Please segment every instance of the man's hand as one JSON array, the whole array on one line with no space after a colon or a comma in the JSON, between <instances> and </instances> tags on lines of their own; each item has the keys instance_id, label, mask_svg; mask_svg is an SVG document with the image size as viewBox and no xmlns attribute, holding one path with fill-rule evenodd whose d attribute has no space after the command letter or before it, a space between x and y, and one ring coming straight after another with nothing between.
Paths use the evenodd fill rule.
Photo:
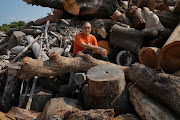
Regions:
<instances>
[{"instance_id":1,"label":"man's hand","mask_svg":"<svg viewBox=\"0 0 180 120\"><path fill-rule=\"evenodd\" d=\"M97 51L98 54L101 54L102 57L107 56L107 52L106 49L105 49L101 47L99 47L99 49Z\"/></svg>"}]
</instances>

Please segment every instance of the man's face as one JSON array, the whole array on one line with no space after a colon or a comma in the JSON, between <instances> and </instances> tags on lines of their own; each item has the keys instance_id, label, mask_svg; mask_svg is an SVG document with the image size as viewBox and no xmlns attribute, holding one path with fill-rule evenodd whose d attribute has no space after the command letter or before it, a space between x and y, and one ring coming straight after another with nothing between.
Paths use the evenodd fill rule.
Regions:
<instances>
[{"instance_id":1,"label":"man's face","mask_svg":"<svg viewBox=\"0 0 180 120\"><path fill-rule=\"evenodd\" d=\"M82 28L82 33L86 35L89 35L91 31L91 24L90 23L86 23L82 26L81 30Z\"/></svg>"}]
</instances>

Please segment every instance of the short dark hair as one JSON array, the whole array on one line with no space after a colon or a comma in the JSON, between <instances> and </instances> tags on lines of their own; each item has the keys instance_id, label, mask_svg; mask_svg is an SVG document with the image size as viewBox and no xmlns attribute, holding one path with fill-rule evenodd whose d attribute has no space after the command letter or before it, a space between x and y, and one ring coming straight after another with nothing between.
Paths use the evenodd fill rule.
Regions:
<instances>
[{"instance_id":1,"label":"short dark hair","mask_svg":"<svg viewBox=\"0 0 180 120\"><path fill-rule=\"evenodd\" d=\"M81 27L85 24L87 23L92 24L88 21L83 21L81 25Z\"/></svg>"}]
</instances>

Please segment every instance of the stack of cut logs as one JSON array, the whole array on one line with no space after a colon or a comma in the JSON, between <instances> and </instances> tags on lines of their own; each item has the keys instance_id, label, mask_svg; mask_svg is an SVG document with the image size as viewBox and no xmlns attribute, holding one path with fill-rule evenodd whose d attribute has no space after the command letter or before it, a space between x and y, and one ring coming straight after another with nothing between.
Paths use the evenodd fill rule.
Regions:
<instances>
[{"instance_id":1,"label":"stack of cut logs","mask_svg":"<svg viewBox=\"0 0 180 120\"><path fill-rule=\"evenodd\" d=\"M0 35L2 39L0 42L0 104L0 117L6 119L6 116L12 118L46 120L54 119L61 120L86 120L90 119L95 120L149 120L153 119L158 120L179 120L180 116L180 0L132 0L128 1L128 5L122 0L22 0L29 4L53 8L53 14L49 13L48 16L28 23L22 28L16 28L6 32L6 34ZM108 54L109 62L96 59L89 55L79 52L74 58L72 54L75 35L81 32L81 23L86 20L90 21L92 26L92 34L98 39L98 45L106 49Z\"/></svg>"}]
</instances>

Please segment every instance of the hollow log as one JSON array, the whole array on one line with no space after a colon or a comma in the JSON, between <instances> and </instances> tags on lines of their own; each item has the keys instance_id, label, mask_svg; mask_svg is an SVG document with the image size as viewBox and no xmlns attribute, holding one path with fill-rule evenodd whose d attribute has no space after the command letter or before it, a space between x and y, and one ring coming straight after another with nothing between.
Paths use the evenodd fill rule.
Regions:
<instances>
[{"instance_id":1,"label":"hollow log","mask_svg":"<svg viewBox=\"0 0 180 120\"><path fill-rule=\"evenodd\" d=\"M176 27L180 20L180 16L177 14L171 12L161 11L155 11L155 14L158 15L159 18L162 25L167 28L174 29Z\"/></svg>"},{"instance_id":2,"label":"hollow log","mask_svg":"<svg viewBox=\"0 0 180 120\"><path fill-rule=\"evenodd\" d=\"M86 71L92 67L99 65L108 64L114 64L112 63L100 60L98 60L86 54L86 55L81 52L75 57L71 58L61 56L58 54L54 52L49 55L50 58L49 61L44 61L33 59L28 57L24 58L22 63L21 64L21 70L20 79L29 79L35 76L42 77L59 76L59 75L67 73L71 71L77 72ZM118 67L126 72L130 68L126 67L120 66L118 64Z\"/></svg>"},{"instance_id":3,"label":"hollow log","mask_svg":"<svg viewBox=\"0 0 180 120\"><path fill-rule=\"evenodd\" d=\"M31 47L31 49L32 49L34 54L36 57L37 58L38 58L40 46L36 41ZM45 61L49 59L49 58L44 51L42 51L41 58L41 60ZM35 39L31 36L29 35L27 36L26 37L26 38L28 42L28 44L31 44L34 40Z\"/></svg>"},{"instance_id":4,"label":"hollow log","mask_svg":"<svg viewBox=\"0 0 180 120\"><path fill-rule=\"evenodd\" d=\"M40 5L44 7L48 7L57 9L61 10L65 9L68 12L74 15L83 16L89 16L99 18L109 18L110 14L111 16L115 10L119 8L117 1L118 0L90 0L92 1L84 0L86 1L78 0L62 0L64 1L54 0L22 0L30 4Z\"/></svg>"},{"instance_id":5,"label":"hollow log","mask_svg":"<svg viewBox=\"0 0 180 120\"><path fill-rule=\"evenodd\" d=\"M180 53L179 55L180 47L180 23L179 23L176 28L166 42L160 51L159 56L159 62L163 69L168 72L172 73L178 71L180 68Z\"/></svg>"},{"instance_id":6,"label":"hollow log","mask_svg":"<svg viewBox=\"0 0 180 120\"><path fill-rule=\"evenodd\" d=\"M141 49L138 54L139 61L141 64L145 64L144 65L153 69L158 68L158 56L160 49L159 49L155 47L145 47Z\"/></svg>"},{"instance_id":7,"label":"hollow log","mask_svg":"<svg viewBox=\"0 0 180 120\"><path fill-rule=\"evenodd\" d=\"M125 90L121 93L123 94L111 96L96 96L92 94L89 91L89 87L87 83L84 87L83 85L82 92L83 98L83 102L85 109L114 109L116 115L128 113L132 112L133 107L132 106L129 100L129 98L128 87L126 86Z\"/></svg>"},{"instance_id":8,"label":"hollow log","mask_svg":"<svg viewBox=\"0 0 180 120\"><path fill-rule=\"evenodd\" d=\"M126 51L124 50L122 51L121 51L117 54L116 61L118 65L125 66L129 66L133 63L134 63L136 58L134 56L130 51Z\"/></svg>"},{"instance_id":9,"label":"hollow log","mask_svg":"<svg viewBox=\"0 0 180 120\"><path fill-rule=\"evenodd\" d=\"M165 104L173 110L179 115L180 115L180 94L179 90L180 82L180 77L173 76L163 73L158 73L158 72L143 65L138 63L131 65L131 67L128 73L126 74L128 79L133 82L135 82L138 87L142 90L148 94L152 97L156 98L160 103L164 103Z\"/></svg>"},{"instance_id":10,"label":"hollow log","mask_svg":"<svg viewBox=\"0 0 180 120\"><path fill-rule=\"evenodd\" d=\"M125 81L124 72L121 70L120 70L118 66L107 64L108 65L103 65L97 66L90 68L87 72L87 78L89 86L89 92L94 95L97 96L108 96L119 95L124 91L126 82Z\"/></svg>"},{"instance_id":11,"label":"hollow log","mask_svg":"<svg viewBox=\"0 0 180 120\"><path fill-rule=\"evenodd\" d=\"M128 28L122 27L118 25L115 25L112 27L112 31L110 37L110 44L111 44L115 47L117 47L123 49L128 50L133 53L137 54L141 47L141 46L145 33L139 30L136 30L132 28Z\"/></svg>"},{"instance_id":12,"label":"hollow log","mask_svg":"<svg viewBox=\"0 0 180 120\"><path fill-rule=\"evenodd\" d=\"M157 102L152 99L148 96L135 86L130 89L130 100L139 116L140 116L142 120L152 120L150 119L159 120L169 120L169 118L173 120L178 120L177 116L173 115L173 113L172 113L166 108L162 106Z\"/></svg>"},{"instance_id":13,"label":"hollow log","mask_svg":"<svg viewBox=\"0 0 180 120\"><path fill-rule=\"evenodd\" d=\"M20 67L18 65L14 64L8 64L7 67L7 78L5 87L2 99L1 106L1 110L4 112L8 112L10 110L11 106L13 106L15 102L15 100L14 95L18 94L16 93L18 88L19 80L18 76L20 72Z\"/></svg>"},{"instance_id":14,"label":"hollow log","mask_svg":"<svg viewBox=\"0 0 180 120\"><path fill-rule=\"evenodd\" d=\"M135 7L137 6L131 6L126 12L126 16L131 20L135 28L135 29L140 30L144 29L145 27L145 21L142 15L142 11L141 13L142 9L140 8Z\"/></svg>"}]
</instances>

